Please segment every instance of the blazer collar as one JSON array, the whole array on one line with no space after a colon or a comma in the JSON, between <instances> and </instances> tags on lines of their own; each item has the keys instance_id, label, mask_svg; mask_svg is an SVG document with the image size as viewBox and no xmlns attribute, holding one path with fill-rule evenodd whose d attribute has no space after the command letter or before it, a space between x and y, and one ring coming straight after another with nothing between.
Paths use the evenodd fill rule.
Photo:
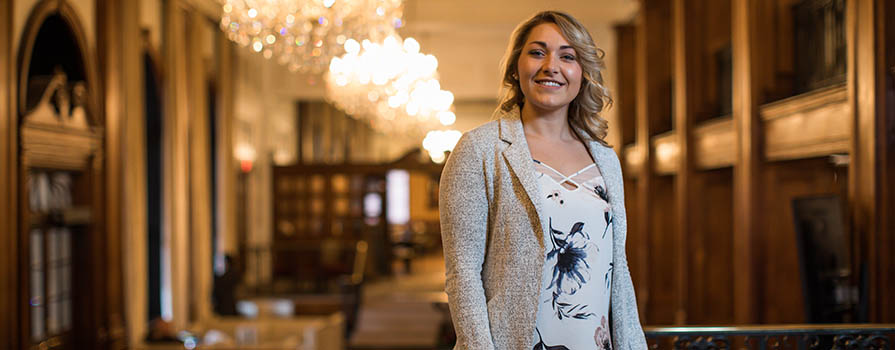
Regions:
<instances>
[{"instance_id":1,"label":"blazer collar","mask_svg":"<svg viewBox=\"0 0 895 350\"><path fill-rule=\"evenodd\" d=\"M525 191L534 207L539 215L540 220L541 230L543 231L545 221L542 216L543 208L540 198L539 191L539 187L531 154L525 136L518 107L513 110L501 113L499 121L499 136L502 141L508 144L503 154L512 171L518 179Z\"/></svg>"}]
</instances>

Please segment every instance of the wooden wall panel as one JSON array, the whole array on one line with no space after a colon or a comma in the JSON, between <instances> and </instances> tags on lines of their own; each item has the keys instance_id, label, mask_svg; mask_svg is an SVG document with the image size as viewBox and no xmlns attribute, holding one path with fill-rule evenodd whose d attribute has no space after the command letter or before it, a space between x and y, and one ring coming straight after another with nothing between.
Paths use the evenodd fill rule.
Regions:
<instances>
[{"instance_id":1,"label":"wooden wall panel","mask_svg":"<svg viewBox=\"0 0 895 350\"><path fill-rule=\"evenodd\" d=\"M653 137L651 141L651 152L653 155L653 168L657 174L666 175L676 174L681 166L679 161L680 153L680 144L677 132L672 131Z\"/></svg>"},{"instance_id":2,"label":"wooden wall panel","mask_svg":"<svg viewBox=\"0 0 895 350\"><path fill-rule=\"evenodd\" d=\"M848 2L846 21L848 30L848 74L847 81L850 103L854 111L854 132L851 145L852 165L850 169L849 199L854 232L858 235L858 253L860 258L868 262L869 286L870 322L890 322L895 320L895 305L889 292L895 289L895 280L892 276L893 259L890 248L895 246L895 238L892 233L892 218L887 212L892 202L892 173L893 151L890 142L895 124L888 102L893 100L891 86L892 75L895 68L891 38L887 37L893 30L887 28L893 15L886 13L891 10L891 1L868 1Z\"/></svg>"},{"instance_id":3,"label":"wooden wall panel","mask_svg":"<svg viewBox=\"0 0 895 350\"><path fill-rule=\"evenodd\" d=\"M203 56L202 48L205 42L211 39L204 35L206 28L212 25L196 11L190 11L186 21L184 38L191 53L188 56L187 66L189 123L189 183L190 229L189 233L191 249L189 255L191 320L206 321L212 317L212 307L209 297L213 281L212 270L212 217L211 188L210 149L208 75L209 69L206 65L215 63L206 61Z\"/></svg>"},{"instance_id":4,"label":"wooden wall panel","mask_svg":"<svg viewBox=\"0 0 895 350\"><path fill-rule=\"evenodd\" d=\"M672 106L671 99L672 83L671 79L672 69L671 63L672 39L671 21L672 15L671 0L648 0L643 2L644 6L644 32L637 40L644 40L645 48L640 55L645 55L646 67L637 67L649 77L644 81L639 79L638 84L644 83L648 98L642 102L648 104L648 123L649 137L672 130Z\"/></svg>"},{"instance_id":5,"label":"wooden wall panel","mask_svg":"<svg viewBox=\"0 0 895 350\"><path fill-rule=\"evenodd\" d=\"M172 324L175 329L185 329L190 321L188 299L190 294L188 286L189 258L189 189L188 185L189 173L189 127L187 64L187 55L181 54L188 51L184 37L185 29L184 10L177 1L165 1L163 10L164 22L164 60L165 74L163 124L163 178L164 204L163 241L168 242L170 270L170 284L172 296Z\"/></svg>"},{"instance_id":6,"label":"wooden wall panel","mask_svg":"<svg viewBox=\"0 0 895 350\"><path fill-rule=\"evenodd\" d=\"M695 127L693 131L694 135L692 140L695 166L700 169L713 169L726 167L730 167L734 164L735 158L736 134L733 128L733 122L731 118L714 118Z\"/></svg>"},{"instance_id":7,"label":"wooden wall panel","mask_svg":"<svg viewBox=\"0 0 895 350\"><path fill-rule=\"evenodd\" d=\"M760 299L762 323L800 323L805 321L805 317L795 232L791 203L796 197L835 194L846 199L847 169L837 168L826 158L814 158L768 164L763 171L764 197L760 215L764 218L756 257L758 261L761 290Z\"/></svg>"},{"instance_id":8,"label":"wooden wall panel","mask_svg":"<svg viewBox=\"0 0 895 350\"><path fill-rule=\"evenodd\" d=\"M758 237L762 220L759 210L761 195L761 126L758 109L767 86L774 86L773 55L768 55L773 49L775 32L772 23L775 17L773 0L732 0L732 10L733 102L733 126L736 133L736 159L733 176L734 202L734 261L738 269L734 278L735 306L735 322L740 323L753 323L759 320L757 295L759 290L758 280L757 255L760 243Z\"/></svg>"},{"instance_id":9,"label":"wooden wall panel","mask_svg":"<svg viewBox=\"0 0 895 350\"><path fill-rule=\"evenodd\" d=\"M696 195L687 211L693 222L688 233L689 249L688 261L689 275L687 318L687 324L734 324L733 301L733 277L736 270L733 265L733 253L732 226L733 216L732 168L693 173L692 190Z\"/></svg>"},{"instance_id":10,"label":"wooden wall panel","mask_svg":"<svg viewBox=\"0 0 895 350\"><path fill-rule=\"evenodd\" d=\"M802 298L795 245L789 201L798 195L832 193L849 194L850 221L855 223L855 251L871 263L871 321L890 321L895 315L895 305L886 291L895 289L895 260L887 253L895 250L895 235L891 235L895 214L895 154L895 112L895 53L890 0L848 1L849 54L848 85L831 87L793 97L793 28L791 7L798 0L664 1L644 1L635 27L637 39L634 72L637 103L634 142L623 145L630 210L649 222L645 225L631 225L631 235L642 237L646 264L631 271L643 276L641 302L646 323L757 323L798 322L803 320ZM714 54L730 41L733 53L733 115L718 117L718 74ZM849 152L850 167L835 168L824 155ZM692 192L713 205L705 206L687 198ZM678 233L655 230L670 221ZM670 76L663 75L670 57L660 51L672 52ZM725 12L725 16L698 16L692 14ZM682 266L674 254L684 255L688 260ZM670 215L668 205L681 210ZM664 241L671 235L676 241Z\"/></svg>"},{"instance_id":11,"label":"wooden wall panel","mask_svg":"<svg viewBox=\"0 0 895 350\"><path fill-rule=\"evenodd\" d=\"M681 27L685 32L685 40L681 43L685 46L686 54L687 83L686 97L689 101L687 108L693 123L699 123L711 118L719 116L718 85L718 65L716 54L730 45L731 39L731 19L730 0L689 0L683 2L683 8L685 20ZM675 45L679 45L679 41L675 40ZM675 79L681 78L677 75Z\"/></svg>"},{"instance_id":12,"label":"wooden wall panel","mask_svg":"<svg viewBox=\"0 0 895 350\"><path fill-rule=\"evenodd\" d=\"M16 341L18 332L17 274L18 244L15 221L17 215L15 203L16 184L16 132L17 120L13 102L15 93L14 62L12 47L12 14L14 1L10 0L0 4L0 286L0 310L4 310L0 316L0 348L13 349L18 347Z\"/></svg>"},{"instance_id":13,"label":"wooden wall panel","mask_svg":"<svg viewBox=\"0 0 895 350\"><path fill-rule=\"evenodd\" d=\"M650 291L645 324L654 325L667 325L676 323L675 316L677 311L678 297L676 287L678 282L677 275L677 266L676 235L675 224L677 209L675 205L675 189L673 176L662 176L653 178L653 185L648 204L651 215L643 221L648 227L649 256L647 260L649 268L649 279Z\"/></svg>"},{"instance_id":14,"label":"wooden wall panel","mask_svg":"<svg viewBox=\"0 0 895 350\"><path fill-rule=\"evenodd\" d=\"M123 126L127 117L125 80L123 62L123 46L121 4L113 1L99 1L97 5L98 45L99 68L102 78L103 113L105 122L104 167L104 192L105 210L103 236L95 240L95 247L100 248L101 256L94 257L92 269L98 284L94 285L103 291L97 295L98 307L101 327L98 336L100 342L105 342L109 348L119 349L125 347L124 308L122 257L122 243L121 239L123 211L122 207L125 191L123 184Z\"/></svg>"},{"instance_id":15,"label":"wooden wall panel","mask_svg":"<svg viewBox=\"0 0 895 350\"><path fill-rule=\"evenodd\" d=\"M884 33L885 37L881 40L885 47L885 80L884 85L885 101L880 114L884 119L886 134L883 148L885 155L885 166L882 171L883 191L882 197L884 201L881 207L881 231L885 236L885 240L881 243L883 251L895 252L895 209L895 5L891 1L880 4L884 28L878 32ZM881 285L888 291L895 291L895 272L895 261L890 254L886 254L881 270L890 272L882 275ZM882 311L878 319L881 322L895 323L895 305L890 294L889 298L885 299L886 305L882 306Z\"/></svg>"},{"instance_id":16,"label":"wooden wall panel","mask_svg":"<svg viewBox=\"0 0 895 350\"><path fill-rule=\"evenodd\" d=\"M615 94L613 107L617 109L619 123L609 127L620 128L621 138L621 145L613 145L618 149L635 141L636 129L636 104L635 91L636 77L635 72L636 30L633 24L615 26L616 39L617 71L617 90Z\"/></svg>"}]
</instances>

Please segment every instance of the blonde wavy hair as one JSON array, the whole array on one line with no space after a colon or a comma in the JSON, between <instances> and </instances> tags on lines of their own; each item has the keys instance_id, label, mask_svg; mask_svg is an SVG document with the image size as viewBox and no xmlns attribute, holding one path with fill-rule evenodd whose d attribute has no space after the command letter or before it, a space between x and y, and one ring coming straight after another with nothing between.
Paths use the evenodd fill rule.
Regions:
<instances>
[{"instance_id":1,"label":"blonde wavy hair","mask_svg":"<svg viewBox=\"0 0 895 350\"><path fill-rule=\"evenodd\" d=\"M601 71L605 69L604 51L597 48L590 34L584 26L574 18L566 13L555 11L542 11L517 26L513 33L502 63L502 83L498 111L508 112L517 107L521 109L525 101L521 86L516 74L518 69L518 61L531 30L538 25L545 23L552 23L558 26L563 36L575 50L582 72L582 82L578 95L570 103L568 113L568 121L571 127L582 131L592 140L608 147L605 138L608 132L608 122L599 114L613 103L608 89L604 84Z\"/></svg>"}]
</instances>

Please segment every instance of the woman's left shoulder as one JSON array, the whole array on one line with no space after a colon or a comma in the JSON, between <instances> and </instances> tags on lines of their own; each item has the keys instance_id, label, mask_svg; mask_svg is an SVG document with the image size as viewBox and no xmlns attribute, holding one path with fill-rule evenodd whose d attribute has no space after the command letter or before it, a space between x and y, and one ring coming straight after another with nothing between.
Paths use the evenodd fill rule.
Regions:
<instances>
[{"instance_id":1,"label":"woman's left shoulder","mask_svg":"<svg viewBox=\"0 0 895 350\"><path fill-rule=\"evenodd\" d=\"M598 155L600 157L608 161L609 164L616 167L620 167L620 163L618 155L616 151L613 147L608 146L596 141L591 141L592 147Z\"/></svg>"}]
</instances>

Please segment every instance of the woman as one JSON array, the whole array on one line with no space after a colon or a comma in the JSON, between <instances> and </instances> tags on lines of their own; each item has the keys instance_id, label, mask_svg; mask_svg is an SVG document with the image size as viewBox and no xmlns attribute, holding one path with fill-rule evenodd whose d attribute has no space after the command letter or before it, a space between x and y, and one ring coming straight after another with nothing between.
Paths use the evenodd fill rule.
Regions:
<instances>
[{"instance_id":1,"label":"woman","mask_svg":"<svg viewBox=\"0 0 895 350\"><path fill-rule=\"evenodd\" d=\"M611 100L601 78L603 52L597 49L585 27L565 13L549 11L539 13L516 28L503 63L503 97L497 112L500 118L466 133L457 144L444 169L441 182L440 209L446 268L446 290L457 336L457 349L646 349L625 254L626 221L621 170L616 153L604 142L608 123L598 114Z\"/></svg>"}]
</instances>

